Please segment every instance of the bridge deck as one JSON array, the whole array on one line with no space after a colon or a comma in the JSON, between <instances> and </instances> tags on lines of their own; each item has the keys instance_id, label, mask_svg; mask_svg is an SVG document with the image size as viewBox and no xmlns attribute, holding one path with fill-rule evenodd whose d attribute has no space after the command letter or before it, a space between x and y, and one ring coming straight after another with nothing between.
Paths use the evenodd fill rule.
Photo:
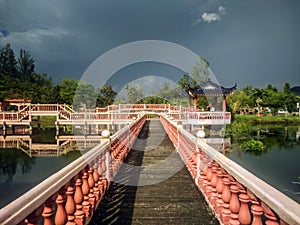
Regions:
<instances>
[{"instance_id":1,"label":"bridge deck","mask_svg":"<svg viewBox=\"0 0 300 225\"><path fill-rule=\"evenodd\" d=\"M219 224L213 215L207 204L195 185L186 168L183 164L179 156L175 151L173 146L170 140L166 134L159 120L151 120L146 122L144 127L138 138L124 162L106 194L103 199L89 224L206 224ZM168 175L176 174L167 179L163 179ZM154 183L145 187L146 183ZM174 171L175 167L181 168ZM156 183L157 180L163 181Z\"/></svg>"}]
</instances>

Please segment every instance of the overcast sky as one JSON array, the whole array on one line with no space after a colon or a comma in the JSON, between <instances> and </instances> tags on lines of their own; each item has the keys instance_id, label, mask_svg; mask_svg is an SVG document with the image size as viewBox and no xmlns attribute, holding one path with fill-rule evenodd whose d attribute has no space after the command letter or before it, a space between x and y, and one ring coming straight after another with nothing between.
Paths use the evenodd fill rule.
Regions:
<instances>
[{"instance_id":1,"label":"overcast sky","mask_svg":"<svg viewBox=\"0 0 300 225\"><path fill-rule=\"evenodd\" d=\"M210 67L220 84L227 87L237 83L239 88L248 85L263 87L270 83L281 89L285 82L290 82L291 86L300 85L300 12L300 0L240 0L236 1L230 0L166 0L162 1L124 0L117 1L111 0L91 0L87 1L71 0L38 0L0 0L0 46L10 43L17 56L20 48L28 50L36 61L36 72L46 73L52 77L55 82L59 82L63 77L71 77L79 79L93 61L106 52L120 45L134 41L147 40L161 40L178 44L187 48L200 56L205 56L210 63ZM146 63L143 65L133 65L118 72L126 75L112 77L111 81L115 83L127 83L141 76L154 76L177 77L182 72L170 67Z\"/></svg>"}]
</instances>

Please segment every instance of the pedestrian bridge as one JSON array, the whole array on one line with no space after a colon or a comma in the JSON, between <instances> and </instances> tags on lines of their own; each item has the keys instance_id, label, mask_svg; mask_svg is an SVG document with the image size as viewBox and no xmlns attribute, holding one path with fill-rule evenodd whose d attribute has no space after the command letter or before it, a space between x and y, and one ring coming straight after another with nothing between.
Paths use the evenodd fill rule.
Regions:
<instances>
[{"instance_id":1,"label":"pedestrian bridge","mask_svg":"<svg viewBox=\"0 0 300 225\"><path fill-rule=\"evenodd\" d=\"M232 161L216 149L207 144L205 139L197 138L183 128L182 121L177 121L175 117L164 112L154 112L159 115L159 119L147 120L147 112L143 111L120 130L67 166L0 210L0 224L128 224L266 224L300 224L300 205Z\"/></svg>"}]
</instances>

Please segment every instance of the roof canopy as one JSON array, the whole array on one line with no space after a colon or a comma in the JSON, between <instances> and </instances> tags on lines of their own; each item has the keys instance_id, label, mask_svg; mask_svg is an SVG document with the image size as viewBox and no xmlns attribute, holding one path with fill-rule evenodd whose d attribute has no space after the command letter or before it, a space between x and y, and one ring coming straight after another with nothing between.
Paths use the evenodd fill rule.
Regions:
<instances>
[{"instance_id":1,"label":"roof canopy","mask_svg":"<svg viewBox=\"0 0 300 225\"><path fill-rule=\"evenodd\" d=\"M213 82L209 79L208 81L204 82L201 83L201 84L194 88L189 88L188 90L188 94L193 97L198 96L222 96L230 94L236 89L237 84L236 83L233 87L227 88L226 88L217 84Z\"/></svg>"}]
</instances>

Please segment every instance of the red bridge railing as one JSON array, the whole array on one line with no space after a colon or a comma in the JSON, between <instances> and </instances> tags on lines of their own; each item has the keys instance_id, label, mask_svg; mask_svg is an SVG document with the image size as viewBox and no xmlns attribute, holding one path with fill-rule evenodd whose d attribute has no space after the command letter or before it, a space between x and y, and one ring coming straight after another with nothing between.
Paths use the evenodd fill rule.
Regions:
<instances>
[{"instance_id":1,"label":"red bridge railing","mask_svg":"<svg viewBox=\"0 0 300 225\"><path fill-rule=\"evenodd\" d=\"M197 138L182 128L169 118L162 116L160 117L165 129L184 162L199 189L203 194L219 220L222 224L229 225L247 224L258 225L266 224L267 225L296 225L300 224L300 205L277 190L252 174L207 144L202 140Z\"/></svg>"},{"instance_id":2,"label":"red bridge railing","mask_svg":"<svg viewBox=\"0 0 300 225\"><path fill-rule=\"evenodd\" d=\"M26 193L0 210L0 224L40 224L43 220L43 224L87 224L91 218L95 209L100 202L104 194L109 187L111 180L115 175L143 126L146 117L142 116L112 136L109 140L97 146L85 154Z\"/></svg>"}]
</instances>

